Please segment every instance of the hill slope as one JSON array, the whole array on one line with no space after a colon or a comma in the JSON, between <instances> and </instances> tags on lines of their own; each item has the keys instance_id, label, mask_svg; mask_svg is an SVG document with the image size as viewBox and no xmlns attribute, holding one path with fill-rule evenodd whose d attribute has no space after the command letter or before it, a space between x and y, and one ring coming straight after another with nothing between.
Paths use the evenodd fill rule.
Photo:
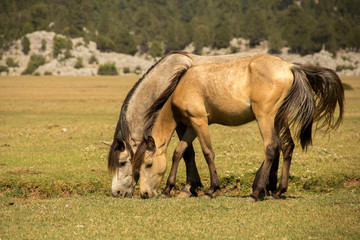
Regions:
<instances>
[{"instance_id":1,"label":"hill slope","mask_svg":"<svg viewBox=\"0 0 360 240\"><path fill-rule=\"evenodd\" d=\"M39 31L25 35L29 41L29 50L25 55L21 38L14 41L7 51L3 51L2 58L0 61L0 69L1 75L10 75L14 76L24 74L24 73L38 75L81 76L87 76L98 75L98 70L100 66L108 63L113 63L119 74L134 73L139 74L143 74L154 64L154 60L147 58L146 55L141 56L139 55L134 56L112 52L100 52L97 48L96 43L91 41L87 42L82 38L66 38L62 35L56 34L53 32ZM323 50L317 53L303 56L287 53L287 49L283 47L282 52L279 56L290 62L305 64L319 65L333 69L339 73L345 75L360 75L360 53L339 51L335 57L330 53ZM265 53L269 51L266 41L255 48L250 48L248 42L242 39L234 39L229 43L230 47L219 49L203 48L201 51L207 55L218 55L227 54L235 52L258 53L260 52ZM191 44L183 50L193 52L194 48ZM60 42L64 42L68 46L57 47ZM36 59L42 59L42 61L36 65Z\"/></svg>"}]
</instances>

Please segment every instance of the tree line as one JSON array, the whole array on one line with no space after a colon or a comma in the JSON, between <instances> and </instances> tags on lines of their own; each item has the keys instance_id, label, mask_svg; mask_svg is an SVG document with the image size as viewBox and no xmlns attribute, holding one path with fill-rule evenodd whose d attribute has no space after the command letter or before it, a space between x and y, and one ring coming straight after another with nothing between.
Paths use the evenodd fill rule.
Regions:
<instances>
[{"instance_id":1,"label":"tree line","mask_svg":"<svg viewBox=\"0 0 360 240\"><path fill-rule=\"evenodd\" d=\"M83 37L87 41L91 40L96 42L98 47L102 51L112 51L130 54L134 54L138 51L155 56L159 56L169 51L183 49L187 44L193 42L197 53L201 53L201 49L205 46L216 48L228 47L231 39L235 37L240 37L250 40L250 46L255 46L264 40L268 40L271 52L279 52L283 46L289 47L291 52L303 55L319 51L323 48L334 53L340 49L359 51L360 47L360 0L199 0L14 0L0 0L0 47L6 48L12 40L18 39L31 32L41 30L54 31L70 37Z\"/></svg>"}]
</instances>

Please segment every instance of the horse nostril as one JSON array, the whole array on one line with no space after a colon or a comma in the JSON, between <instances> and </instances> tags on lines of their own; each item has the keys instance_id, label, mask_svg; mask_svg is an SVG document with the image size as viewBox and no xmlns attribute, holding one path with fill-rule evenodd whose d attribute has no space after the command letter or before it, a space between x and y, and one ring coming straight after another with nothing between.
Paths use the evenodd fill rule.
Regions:
<instances>
[{"instance_id":1,"label":"horse nostril","mask_svg":"<svg viewBox=\"0 0 360 240\"><path fill-rule=\"evenodd\" d=\"M130 192L125 192L123 195L123 197L132 197L132 193Z\"/></svg>"},{"instance_id":2,"label":"horse nostril","mask_svg":"<svg viewBox=\"0 0 360 240\"><path fill-rule=\"evenodd\" d=\"M118 197L120 196L120 191L118 191L114 193L113 191L112 196L117 198Z\"/></svg>"}]
</instances>

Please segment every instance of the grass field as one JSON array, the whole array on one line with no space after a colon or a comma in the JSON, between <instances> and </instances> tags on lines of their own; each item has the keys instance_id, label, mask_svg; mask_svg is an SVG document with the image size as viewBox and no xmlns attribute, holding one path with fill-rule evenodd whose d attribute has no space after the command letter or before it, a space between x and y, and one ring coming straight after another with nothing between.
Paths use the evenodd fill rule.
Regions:
<instances>
[{"instance_id":1,"label":"grass field","mask_svg":"<svg viewBox=\"0 0 360 240\"><path fill-rule=\"evenodd\" d=\"M110 196L111 177L106 170L108 147L100 143L101 140L111 141L122 102L138 76L118 77L29 77L0 77L0 239L107 239L111 238L132 239L255 239L360 239L360 77L343 77L342 80L354 89L346 91L346 110L344 122L339 129L329 135L317 131L313 146L303 153L297 144L292 162L289 189L282 200L274 201L266 200L255 203L246 202L254 176L264 157L261 138L255 122L239 127L211 126L210 130L216 155L215 161L222 188L215 199L196 198L182 199L175 198L141 200L137 194L131 199L115 199ZM204 186L199 195L209 187L209 172L198 143L195 141L197 165ZM178 174L178 188L173 192L174 196L185 183L185 170L182 162ZM168 151L169 159L177 141L174 137Z\"/></svg>"}]
</instances>

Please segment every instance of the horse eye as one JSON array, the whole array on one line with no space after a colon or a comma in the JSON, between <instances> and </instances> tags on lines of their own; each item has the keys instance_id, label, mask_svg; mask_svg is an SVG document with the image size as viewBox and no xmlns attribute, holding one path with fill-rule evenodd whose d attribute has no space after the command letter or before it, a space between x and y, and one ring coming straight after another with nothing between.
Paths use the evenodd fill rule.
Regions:
<instances>
[{"instance_id":1,"label":"horse eye","mask_svg":"<svg viewBox=\"0 0 360 240\"><path fill-rule=\"evenodd\" d=\"M146 168L151 168L152 167L152 163L148 164L147 163Z\"/></svg>"},{"instance_id":2,"label":"horse eye","mask_svg":"<svg viewBox=\"0 0 360 240\"><path fill-rule=\"evenodd\" d=\"M121 167L125 166L126 162L125 161L123 162L119 162L119 167Z\"/></svg>"}]
</instances>

